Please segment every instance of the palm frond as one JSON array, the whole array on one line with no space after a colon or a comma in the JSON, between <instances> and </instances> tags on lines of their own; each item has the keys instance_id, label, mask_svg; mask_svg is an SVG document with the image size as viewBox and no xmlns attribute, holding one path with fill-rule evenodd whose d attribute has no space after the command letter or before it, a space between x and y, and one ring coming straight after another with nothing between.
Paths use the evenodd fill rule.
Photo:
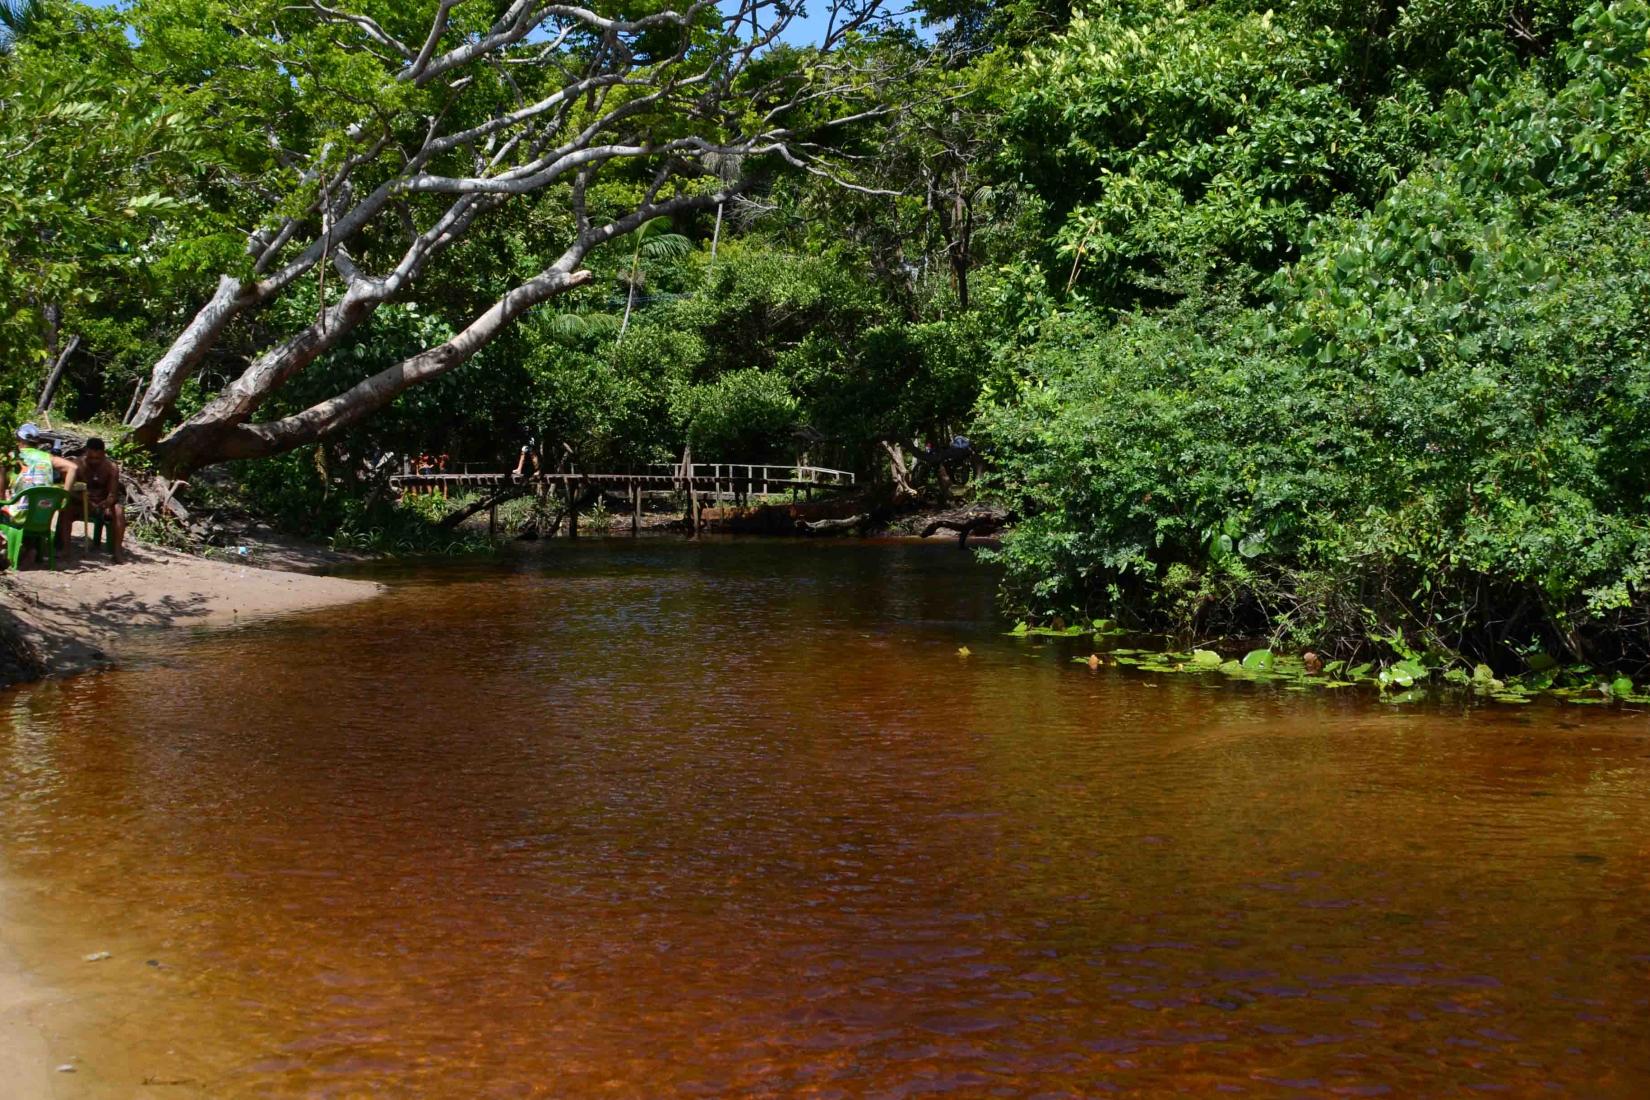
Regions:
<instances>
[{"instance_id":1,"label":"palm frond","mask_svg":"<svg viewBox=\"0 0 1650 1100\"><path fill-rule=\"evenodd\" d=\"M685 236L677 233L660 233L651 236L641 242L639 249L641 256L648 259L678 259L692 252L694 247L693 242Z\"/></svg>"},{"instance_id":2,"label":"palm frond","mask_svg":"<svg viewBox=\"0 0 1650 1100\"><path fill-rule=\"evenodd\" d=\"M0 0L0 53L10 52L18 42L27 37L35 26L41 21L44 13L42 0Z\"/></svg>"},{"instance_id":3,"label":"palm frond","mask_svg":"<svg viewBox=\"0 0 1650 1100\"><path fill-rule=\"evenodd\" d=\"M554 339L570 342L590 337L602 337L612 333L619 327L620 319L611 313L601 312L580 313L570 312L555 313L545 322L549 333Z\"/></svg>"}]
</instances>

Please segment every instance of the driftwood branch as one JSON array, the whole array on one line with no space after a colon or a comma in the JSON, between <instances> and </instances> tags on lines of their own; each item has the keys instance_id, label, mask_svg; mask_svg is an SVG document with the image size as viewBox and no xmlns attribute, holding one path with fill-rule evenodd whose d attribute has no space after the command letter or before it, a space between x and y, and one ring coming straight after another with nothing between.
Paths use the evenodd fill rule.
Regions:
<instances>
[{"instance_id":1,"label":"driftwood branch","mask_svg":"<svg viewBox=\"0 0 1650 1100\"><path fill-rule=\"evenodd\" d=\"M436 525L443 529L454 529L473 516L493 506L526 494L534 488L531 483L524 482L501 487L489 495L482 496L445 517Z\"/></svg>"},{"instance_id":2,"label":"driftwood branch","mask_svg":"<svg viewBox=\"0 0 1650 1100\"><path fill-rule=\"evenodd\" d=\"M860 529L869 523L871 518L869 514L859 514L854 516L840 519L825 519L814 521L798 521L798 530L811 534L839 534Z\"/></svg>"},{"instance_id":3,"label":"driftwood branch","mask_svg":"<svg viewBox=\"0 0 1650 1100\"><path fill-rule=\"evenodd\" d=\"M922 537L927 538L942 530L950 530L958 532L959 548L966 547L969 536L989 534L999 530L1008 524L1009 516L1005 510L992 506L980 506L935 516L922 530Z\"/></svg>"}]
</instances>

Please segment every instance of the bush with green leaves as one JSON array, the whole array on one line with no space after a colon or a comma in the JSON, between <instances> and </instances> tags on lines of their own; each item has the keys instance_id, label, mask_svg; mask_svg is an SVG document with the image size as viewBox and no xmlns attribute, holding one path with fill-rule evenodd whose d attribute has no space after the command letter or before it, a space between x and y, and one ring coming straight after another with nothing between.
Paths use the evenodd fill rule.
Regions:
<instances>
[{"instance_id":1,"label":"bush with green leaves","mask_svg":"<svg viewBox=\"0 0 1650 1100\"><path fill-rule=\"evenodd\" d=\"M1038 614L1102 613L1179 631L1269 633L1296 644L1348 644L1373 635L1504 661L1532 646L1643 659L1650 657L1650 483L1645 479L1650 377L1650 215L1645 212L1641 101L1650 13L1642 3L1592 9L1550 59L1446 95L1428 124L1438 148L1364 211L1319 217L1299 239L1304 255L1261 288L1197 287L1172 306L1111 316L1089 308L1050 317L982 419L999 461L998 483L1025 518L1003 551L1012 593Z\"/></svg>"}]
</instances>

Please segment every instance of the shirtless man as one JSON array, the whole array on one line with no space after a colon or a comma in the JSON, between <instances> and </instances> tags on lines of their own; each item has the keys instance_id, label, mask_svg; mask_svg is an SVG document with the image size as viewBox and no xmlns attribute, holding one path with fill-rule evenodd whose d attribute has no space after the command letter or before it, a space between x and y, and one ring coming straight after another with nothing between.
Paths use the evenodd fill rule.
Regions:
<instances>
[{"instance_id":1,"label":"shirtless man","mask_svg":"<svg viewBox=\"0 0 1650 1100\"><path fill-rule=\"evenodd\" d=\"M540 472L540 464L533 439L529 439L528 443L523 445L520 449L520 456L517 464L510 476L513 481L518 481L527 475L529 463L532 468L531 473L536 474Z\"/></svg>"},{"instance_id":2,"label":"shirtless man","mask_svg":"<svg viewBox=\"0 0 1650 1100\"><path fill-rule=\"evenodd\" d=\"M99 516L112 528L113 538L111 554L112 562L121 563L126 523L121 498L120 473L118 466L108 458L104 441L98 438L88 439L79 467L79 480L86 484L85 514L81 514L81 504L72 500L65 510L59 524L59 548L67 551L72 521L77 518L88 523Z\"/></svg>"}]
</instances>

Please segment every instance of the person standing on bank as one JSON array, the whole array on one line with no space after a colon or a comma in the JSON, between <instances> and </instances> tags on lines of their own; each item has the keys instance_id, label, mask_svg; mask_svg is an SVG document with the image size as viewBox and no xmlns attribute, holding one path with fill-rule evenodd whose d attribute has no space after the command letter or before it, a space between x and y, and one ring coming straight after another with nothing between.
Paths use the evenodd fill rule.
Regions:
<instances>
[{"instance_id":1,"label":"person standing on bank","mask_svg":"<svg viewBox=\"0 0 1650 1100\"><path fill-rule=\"evenodd\" d=\"M80 502L72 500L61 517L58 530L59 548L66 551L69 547L69 535L73 520L77 518L88 524L100 517L112 530L111 559L116 565L122 561L125 529L125 519L121 496L120 469L108 458L104 441L99 438L88 439L78 467L78 479L87 485L83 510Z\"/></svg>"}]
</instances>

